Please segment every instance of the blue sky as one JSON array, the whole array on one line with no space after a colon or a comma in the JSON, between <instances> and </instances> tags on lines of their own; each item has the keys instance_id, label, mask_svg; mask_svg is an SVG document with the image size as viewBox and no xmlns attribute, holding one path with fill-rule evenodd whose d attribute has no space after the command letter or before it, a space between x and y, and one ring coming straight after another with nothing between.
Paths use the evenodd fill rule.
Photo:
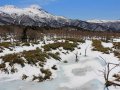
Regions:
<instances>
[{"instance_id":1,"label":"blue sky","mask_svg":"<svg viewBox=\"0 0 120 90\"><path fill-rule=\"evenodd\" d=\"M45 9L47 11L51 13L56 15L60 15L70 18L85 20L92 19L110 19L108 20L116 19L120 19L120 0L1 0L0 2L0 6L7 5L14 5L20 7L26 7L30 5L35 4L39 5Z\"/></svg>"}]
</instances>

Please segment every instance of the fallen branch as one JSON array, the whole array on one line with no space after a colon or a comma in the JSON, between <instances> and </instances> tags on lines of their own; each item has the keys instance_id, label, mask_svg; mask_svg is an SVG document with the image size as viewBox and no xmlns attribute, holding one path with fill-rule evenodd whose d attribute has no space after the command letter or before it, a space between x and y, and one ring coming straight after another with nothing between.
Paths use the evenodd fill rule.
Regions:
<instances>
[{"instance_id":1,"label":"fallen branch","mask_svg":"<svg viewBox=\"0 0 120 90\"><path fill-rule=\"evenodd\" d=\"M116 83L112 81L108 81L105 83L106 87L113 85L114 86L120 86L120 84Z\"/></svg>"}]
</instances>

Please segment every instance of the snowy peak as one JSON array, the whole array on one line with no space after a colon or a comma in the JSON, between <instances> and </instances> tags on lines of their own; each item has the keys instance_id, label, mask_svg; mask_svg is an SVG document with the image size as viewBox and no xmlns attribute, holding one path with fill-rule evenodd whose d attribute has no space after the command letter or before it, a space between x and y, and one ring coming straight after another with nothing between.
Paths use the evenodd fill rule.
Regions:
<instances>
[{"instance_id":1,"label":"snowy peak","mask_svg":"<svg viewBox=\"0 0 120 90\"><path fill-rule=\"evenodd\" d=\"M28 7L24 8L18 8L12 5L5 5L7 6L0 7L0 13L2 13L2 12L7 14L12 15L13 19L14 17L13 15L15 14L15 18L17 16L27 15L28 16L32 18L33 19L35 18L33 17L44 18L55 19L56 20L60 18L65 19L66 19L66 18L58 16L53 15L49 13L40 7L41 6L36 5L32 5Z\"/></svg>"},{"instance_id":2,"label":"snowy peak","mask_svg":"<svg viewBox=\"0 0 120 90\"><path fill-rule=\"evenodd\" d=\"M37 12L35 11L40 12L40 10L41 8L37 6L33 5L27 8L18 8L12 5L5 5L7 6L0 7L0 11L10 14L15 13L21 14L19 13L24 14L26 13L27 14L30 12L28 11L33 11Z\"/></svg>"},{"instance_id":3,"label":"snowy peak","mask_svg":"<svg viewBox=\"0 0 120 90\"><path fill-rule=\"evenodd\" d=\"M111 23L120 22L120 20L100 20L94 19L96 20L87 20L87 22L92 23Z\"/></svg>"},{"instance_id":4,"label":"snowy peak","mask_svg":"<svg viewBox=\"0 0 120 90\"><path fill-rule=\"evenodd\" d=\"M5 5L7 6L0 7L0 12L2 12L8 14L17 13L21 11L22 11L22 10L12 5Z\"/></svg>"},{"instance_id":5,"label":"snowy peak","mask_svg":"<svg viewBox=\"0 0 120 90\"><path fill-rule=\"evenodd\" d=\"M25 9L23 8L19 8L13 5L7 5L0 7L1 10L13 9L11 10L15 9L19 9L17 10L21 9ZM31 5L27 8L33 9L37 9L38 10L42 9L40 6L36 5Z\"/></svg>"}]
</instances>

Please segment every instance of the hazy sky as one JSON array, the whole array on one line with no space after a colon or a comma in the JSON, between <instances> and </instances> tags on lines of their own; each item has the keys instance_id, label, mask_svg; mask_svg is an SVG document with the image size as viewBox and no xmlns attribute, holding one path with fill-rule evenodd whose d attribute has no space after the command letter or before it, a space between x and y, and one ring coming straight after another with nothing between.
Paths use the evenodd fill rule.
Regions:
<instances>
[{"instance_id":1,"label":"hazy sky","mask_svg":"<svg viewBox=\"0 0 120 90\"><path fill-rule=\"evenodd\" d=\"M14 5L20 7L26 7L30 5L35 4L39 5L45 9L47 11L51 13L56 15L60 15L70 18L80 19L84 20L91 19L120 19L120 0L0 0L0 6L9 5Z\"/></svg>"}]
</instances>

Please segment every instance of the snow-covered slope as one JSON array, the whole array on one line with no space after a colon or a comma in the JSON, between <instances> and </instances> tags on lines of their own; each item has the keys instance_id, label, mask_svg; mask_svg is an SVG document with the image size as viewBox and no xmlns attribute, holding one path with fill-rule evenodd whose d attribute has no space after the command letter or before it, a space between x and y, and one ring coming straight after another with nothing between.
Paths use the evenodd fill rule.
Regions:
<instances>
[{"instance_id":1,"label":"snow-covered slope","mask_svg":"<svg viewBox=\"0 0 120 90\"><path fill-rule=\"evenodd\" d=\"M87 22L92 23L111 23L120 22L120 20L100 20L94 19L96 20L87 20Z\"/></svg>"}]
</instances>

